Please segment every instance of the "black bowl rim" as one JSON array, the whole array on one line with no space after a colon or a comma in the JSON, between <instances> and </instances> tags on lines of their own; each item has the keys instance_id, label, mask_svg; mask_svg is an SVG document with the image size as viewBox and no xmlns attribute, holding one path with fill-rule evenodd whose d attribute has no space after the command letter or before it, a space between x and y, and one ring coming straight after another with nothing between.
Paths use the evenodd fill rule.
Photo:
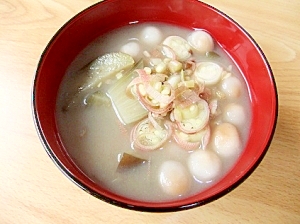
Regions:
<instances>
[{"instance_id":1,"label":"black bowl rim","mask_svg":"<svg viewBox=\"0 0 300 224\"><path fill-rule=\"evenodd\" d=\"M263 152L252 167L239 179L228 188L206 199L191 204L187 204L179 206L163 207L156 207L138 206L122 202L112 199L100 194L79 181L72 174L69 170L64 167L56 156L52 151L50 146L47 141L46 137L44 136L38 116L35 100L37 79L41 64L45 55L53 42L63 29L79 16L91 9L108 0L105 0L100 2L93 4L76 14L71 18L62 26L58 30L53 36L45 48L40 58L34 78L31 92L32 98L31 105L34 123L40 139L48 155L65 176L66 176L79 187L91 195L101 200L113 205L131 210L143 212L173 212L191 209L211 202L227 194L241 184L251 175L261 162L265 156L271 144L276 129L278 116L278 93L274 76L270 64L262 50L255 40L241 25L225 13L214 7L204 2L195 0L196 1L204 5L225 17L238 27L252 42L254 44L265 64L272 80L274 89L273 90L275 94L275 114L273 126L270 135Z\"/></svg>"}]
</instances>

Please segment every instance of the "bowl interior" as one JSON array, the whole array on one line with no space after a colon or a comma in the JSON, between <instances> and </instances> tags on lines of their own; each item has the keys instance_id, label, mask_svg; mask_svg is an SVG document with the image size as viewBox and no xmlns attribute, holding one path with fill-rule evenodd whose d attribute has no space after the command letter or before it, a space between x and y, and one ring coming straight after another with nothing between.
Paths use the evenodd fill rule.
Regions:
<instances>
[{"instance_id":1,"label":"bowl interior","mask_svg":"<svg viewBox=\"0 0 300 224\"><path fill-rule=\"evenodd\" d=\"M109 0L94 5L80 13L63 26L51 40L41 57L34 82L33 95L33 110L37 129L48 154L62 171L79 186L93 195L111 203L124 207L147 211L171 211L189 208L209 202L225 194L242 182L257 166L266 152L274 132L277 115L277 96L275 82L269 64L258 46L245 30L230 18L216 9L203 3L193 0L167 0L163 1L157 0L150 1L136 0L131 0L129 5L126 1L118 0ZM250 137L243 154L235 166L219 183L199 194L189 198L178 201L162 203L149 203L133 200L116 195L98 186L80 171L67 154L58 134L55 117L55 107L58 88L67 68L78 54L84 48L97 37L106 32L116 28L133 23L140 23L149 21L170 23L189 28L200 28L208 30L231 57L243 74L248 86L251 100L253 118L251 126Z\"/></svg>"}]
</instances>

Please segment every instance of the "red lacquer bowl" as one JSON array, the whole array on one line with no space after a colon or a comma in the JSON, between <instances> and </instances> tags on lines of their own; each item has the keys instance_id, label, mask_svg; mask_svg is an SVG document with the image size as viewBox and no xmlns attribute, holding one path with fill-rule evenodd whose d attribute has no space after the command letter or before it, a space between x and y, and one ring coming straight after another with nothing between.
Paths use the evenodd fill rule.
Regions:
<instances>
[{"instance_id":1,"label":"red lacquer bowl","mask_svg":"<svg viewBox=\"0 0 300 224\"><path fill-rule=\"evenodd\" d=\"M80 187L94 196L117 206L142 211L160 212L184 210L205 204L226 194L243 182L256 168L266 153L274 133L277 118L278 106L277 93L273 75L270 67L262 51L250 35L239 25L225 14L210 6L195 0L154 0L150 1L142 0L132 0L128 1L118 0L107 0L92 6L81 12L64 25L54 36L42 54L35 77L33 89L33 111L36 127L44 147L51 158L64 174ZM156 22L163 22L189 28L202 28L209 31L236 63L243 74L248 86L251 100L253 117L251 127L250 136L245 149L239 160L230 172L216 184L203 192L188 198L176 201L159 203L144 202L122 197L113 193L94 183L81 172L69 157L60 139L57 128L55 114L55 107L58 89L67 68L80 51L96 38L108 31L132 23L149 21Z\"/></svg>"}]
</instances>

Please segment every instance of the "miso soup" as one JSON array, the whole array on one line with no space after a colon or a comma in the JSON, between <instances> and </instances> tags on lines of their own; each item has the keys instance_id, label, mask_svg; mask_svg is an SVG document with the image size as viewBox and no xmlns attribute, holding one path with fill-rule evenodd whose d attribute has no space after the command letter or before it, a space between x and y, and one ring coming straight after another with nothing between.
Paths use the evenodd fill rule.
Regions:
<instances>
[{"instance_id":1,"label":"miso soup","mask_svg":"<svg viewBox=\"0 0 300 224\"><path fill-rule=\"evenodd\" d=\"M241 73L235 64L212 36L204 30L198 29L193 30L162 23L138 23L117 29L97 39L81 52L69 67L61 84L57 101L56 116L60 136L64 145L73 161L89 178L117 194L143 201L168 201L190 196L204 190L219 181L233 166L243 151L248 138L251 119L250 99L246 84Z\"/></svg>"}]
</instances>

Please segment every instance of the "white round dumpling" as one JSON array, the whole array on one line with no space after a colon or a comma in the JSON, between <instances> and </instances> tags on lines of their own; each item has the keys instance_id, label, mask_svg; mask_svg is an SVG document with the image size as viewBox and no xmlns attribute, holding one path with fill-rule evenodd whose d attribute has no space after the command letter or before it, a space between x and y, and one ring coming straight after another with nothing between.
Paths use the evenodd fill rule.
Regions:
<instances>
[{"instance_id":1,"label":"white round dumpling","mask_svg":"<svg viewBox=\"0 0 300 224\"><path fill-rule=\"evenodd\" d=\"M239 134L236 128L233 124L227 123L222 123L215 128L213 135L213 142L214 150L220 155L224 157L229 157L233 156L238 155L241 150L241 144Z\"/></svg>"},{"instance_id":2,"label":"white round dumpling","mask_svg":"<svg viewBox=\"0 0 300 224\"><path fill-rule=\"evenodd\" d=\"M190 34L187 39L190 45L196 50L201 53L205 53L208 52L213 51L214 47L214 43L213 39L210 34L202 30L197 30Z\"/></svg>"},{"instance_id":3,"label":"white round dumpling","mask_svg":"<svg viewBox=\"0 0 300 224\"><path fill-rule=\"evenodd\" d=\"M190 178L189 174L187 170L180 162L176 161L173 161L169 160L171 161L166 161L161 165L160 169L160 173L159 177L160 185L163 191L169 195L175 196L179 196L182 195L187 192L190 188Z\"/></svg>"},{"instance_id":4,"label":"white round dumpling","mask_svg":"<svg viewBox=\"0 0 300 224\"><path fill-rule=\"evenodd\" d=\"M162 34L161 32L157 27L153 26L148 26L144 28L141 33L141 39L146 43L152 45L156 45L162 42Z\"/></svg>"},{"instance_id":5,"label":"white round dumpling","mask_svg":"<svg viewBox=\"0 0 300 224\"><path fill-rule=\"evenodd\" d=\"M241 94L242 89L242 85L239 79L233 76L231 76L223 80L221 85L222 89L227 96L232 98L236 98L240 96Z\"/></svg>"},{"instance_id":6,"label":"white round dumpling","mask_svg":"<svg viewBox=\"0 0 300 224\"><path fill-rule=\"evenodd\" d=\"M190 154L190 155L188 159L188 166L191 173L197 180L203 182L207 182L211 181L219 175L221 171L222 165L221 159L219 157L214 151L208 150L197 150Z\"/></svg>"},{"instance_id":7,"label":"white round dumpling","mask_svg":"<svg viewBox=\"0 0 300 224\"><path fill-rule=\"evenodd\" d=\"M140 52L140 45L136 42L129 42L127 43L121 47L120 51L129 55L133 57L136 57Z\"/></svg>"},{"instance_id":8,"label":"white round dumpling","mask_svg":"<svg viewBox=\"0 0 300 224\"><path fill-rule=\"evenodd\" d=\"M246 120L246 116L244 107L242 105L234 103L229 103L224 109L223 114L224 120L235 125L240 125L244 124Z\"/></svg>"}]
</instances>

